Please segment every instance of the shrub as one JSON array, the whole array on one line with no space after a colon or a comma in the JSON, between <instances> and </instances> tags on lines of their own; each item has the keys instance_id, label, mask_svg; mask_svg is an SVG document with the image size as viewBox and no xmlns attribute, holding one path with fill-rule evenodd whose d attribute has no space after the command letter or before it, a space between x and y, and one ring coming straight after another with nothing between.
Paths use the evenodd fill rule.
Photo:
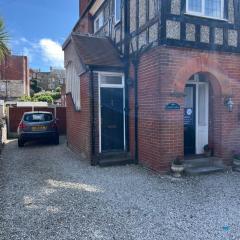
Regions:
<instances>
[{"instance_id":1,"label":"shrub","mask_svg":"<svg viewBox=\"0 0 240 240\"><path fill-rule=\"evenodd\" d=\"M33 99L29 96L23 95L25 96L20 97L22 98L17 99L22 102L31 102L32 100Z\"/></svg>"},{"instance_id":2,"label":"shrub","mask_svg":"<svg viewBox=\"0 0 240 240\"><path fill-rule=\"evenodd\" d=\"M55 90L55 92L59 92L60 94L61 90L61 87L57 87Z\"/></svg>"},{"instance_id":3,"label":"shrub","mask_svg":"<svg viewBox=\"0 0 240 240\"><path fill-rule=\"evenodd\" d=\"M34 101L38 101L43 102L53 103L53 99L52 96L46 94L42 94L42 95L35 96L33 97Z\"/></svg>"}]
</instances>

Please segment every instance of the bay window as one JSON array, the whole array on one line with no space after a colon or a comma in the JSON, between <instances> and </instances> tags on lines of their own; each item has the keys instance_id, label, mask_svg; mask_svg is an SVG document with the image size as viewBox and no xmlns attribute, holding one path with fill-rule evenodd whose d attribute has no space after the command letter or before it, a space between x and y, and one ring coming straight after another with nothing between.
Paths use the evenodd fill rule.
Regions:
<instances>
[{"instance_id":1,"label":"bay window","mask_svg":"<svg viewBox=\"0 0 240 240\"><path fill-rule=\"evenodd\" d=\"M225 18L224 17L224 0L187 0L187 13L199 16L206 17L221 19Z\"/></svg>"}]
</instances>

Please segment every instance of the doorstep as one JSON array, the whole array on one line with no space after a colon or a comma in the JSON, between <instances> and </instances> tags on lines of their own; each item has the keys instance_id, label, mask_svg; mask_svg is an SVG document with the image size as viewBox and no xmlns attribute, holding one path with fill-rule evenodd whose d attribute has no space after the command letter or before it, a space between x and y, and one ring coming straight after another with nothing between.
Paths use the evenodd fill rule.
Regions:
<instances>
[{"instance_id":1,"label":"doorstep","mask_svg":"<svg viewBox=\"0 0 240 240\"><path fill-rule=\"evenodd\" d=\"M103 153L99 154L98 158L98 162L99 166L103 167L112 166L118 166L130 164L133 164L134 162L131 158L130 153L128 152L105 152L107 153Z\"/></svg>"},{"instance_id":2,"label":"doorstep","mask_svg":"<svg viewBox=\"0 0 240 240\"><path fill-rule=\"evenodd\" d=\"M208 157L210 158L202 157L204 158L200 158L194 159L184 160L184 171L186 175L194 176L199 175L206 174L210 174L219 172L223 172L227 170L228 168L228 167L224 165L222 159L214 157Z\"/></svg>"}]
</instances>

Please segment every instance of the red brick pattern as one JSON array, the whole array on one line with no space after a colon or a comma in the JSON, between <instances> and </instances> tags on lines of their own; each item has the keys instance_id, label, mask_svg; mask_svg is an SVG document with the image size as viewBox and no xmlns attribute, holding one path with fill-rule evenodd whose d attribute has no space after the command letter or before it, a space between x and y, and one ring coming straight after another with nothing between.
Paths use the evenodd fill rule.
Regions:
<instances>
[{"instance_id":1,"label":"red brick pattern","mask_svg":"<svg viewBox=\"0 0 240 240\"><path fill-rule=\"evenodd\" d=\"M183 110L177 111L169 111L165 110L165 106L171 102L175 102L183 106L184 102L184 97L177 97L177 93L183 93L187 81L193 74L201 72L207 74L211 86L210 97L210 120L209 141L214 145L214 154L225 159L228 163L233 149L239 149L240 129L239 131L240 119L240 86L239 82L240 70L240 58L238 54L218 53L210 53L180 48L157 47L144 55L141 59L139 69L139 137L139 159L140 163L148 167L157 171L165 172L170 170L171 161L178 156L183 156L184 143L183 114ZM133 92L130 88L130 148L133 155L134 151L134 123L132 118L134 111ZM229 112L224 105L224 99L229 96L233 96L233 100L235 104L233 112ZM130 67L130 76L133 71Z\"/></svg>"},{"instance_id":2,"label":"red brick pattern","mask_svg":"<svg viewBox=\"0 0 240 240\"><path fill-rule=\"evenodd\" d=\"M80 89L81 99L81 111L76 111L70 94L67 94L67 99L66 97L67 103L67 137L68 143L71 149L80 154L85 158L91 159L91 110L90 105L91 107L90 89L89 82L90 84L90 79L89 72L81 76L80 85L81 85Z\"/></svg>"},{"instance_id":3,"label":"red brick pattern","mask_svg":"<svg viewBox=\"0 0 240 240\"><path fill-rule=\"evenodd\" d=\"M28 95L29 95L30 88L29 75L28 60L26 56L17 56L11 55L7 57L0 63L0 80L19 80L23 81L25 89L26 89L25 94Z\"/></svg>"}]
</instances>

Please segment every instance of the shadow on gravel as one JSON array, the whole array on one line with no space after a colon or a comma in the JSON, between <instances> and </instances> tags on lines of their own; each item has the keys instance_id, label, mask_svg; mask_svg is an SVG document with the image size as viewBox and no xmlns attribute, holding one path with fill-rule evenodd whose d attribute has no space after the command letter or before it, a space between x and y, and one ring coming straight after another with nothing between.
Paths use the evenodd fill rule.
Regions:
<instances>
[{"instance_id":1,"label":"shadow on gravel","mask_svg":"<svg viewBox=\"0 0 240 240\"><path fill-rule=\"evenodd\" d=\"M12 140L7 143L5 151L5 160L1 160L0 197L0 239L32 239L36 240L53 239L94 239L96 234L107 237L107 230L103 221L107 214L111 220L109 221L114 223L114 218L111 214L107 203L103 203L99 204L99 194L103 194L104 191L97 186L89 183L84 177L71 175L74 171L74 166L72 166L73 156L70 156L64 145L64 139L61 139L60 146L55 146L48 143L50 142L29 142L24 148L18 148L16 140ZM99 228L106 229L106 233L102 232L98 233ZM69 157L70 165L67 160Z\"/></svg>"}]
</instances>

